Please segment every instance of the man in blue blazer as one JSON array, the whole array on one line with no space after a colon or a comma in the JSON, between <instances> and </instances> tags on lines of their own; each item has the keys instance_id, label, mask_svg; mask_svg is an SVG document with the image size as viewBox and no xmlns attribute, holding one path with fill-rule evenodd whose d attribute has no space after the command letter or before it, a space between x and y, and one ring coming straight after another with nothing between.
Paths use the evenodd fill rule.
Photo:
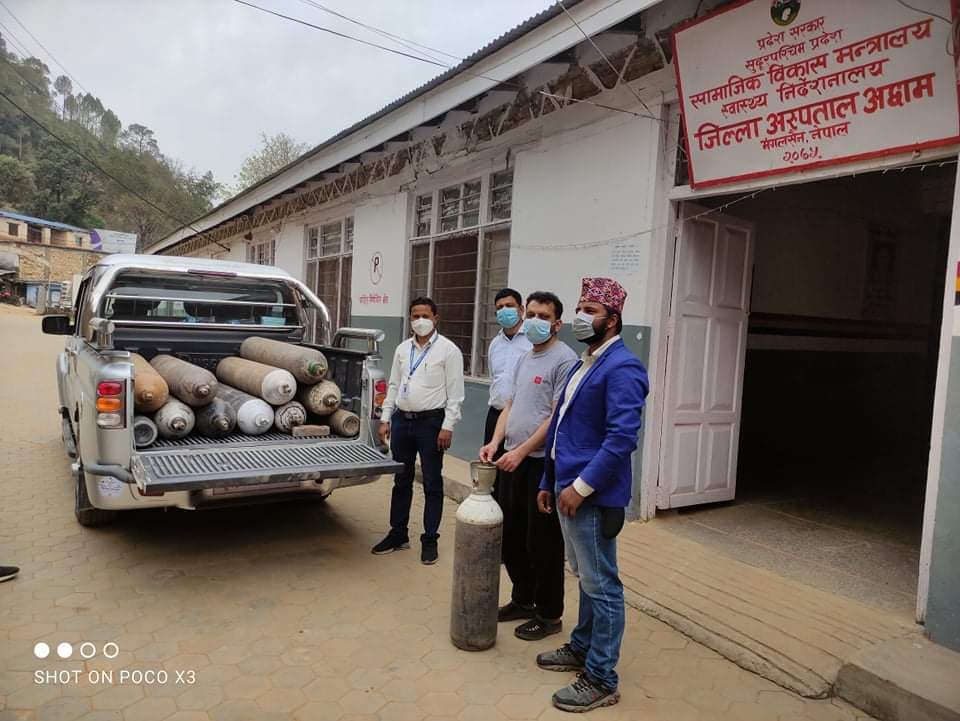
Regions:
<instances>
[{"instance_id":1,"label":"man in blue blazer","mask_svg":"<svg viewBox=\"0 0 960 721\"><path fill-rule=\"evenodd\" d=\"M617 665L625 622L623 586L618 574L615 539L624 522L624 511L632 495L632 453L636 449L643 408L649 385L646 369L621 341L623 305L627 294L620 284L609 278L584 278L573 329L575 337L588 346L579 363L574 365L549 427L545 447L545 469L538 496L539 509L548 514L556 503L566 545L567 559L580 581L579 622L568 643L557 650L538 655L537 662L542 669L579 672L578 680L553 694L553 705L565 711L583 712L619 702Z\"/></svg>"}]
</instances>

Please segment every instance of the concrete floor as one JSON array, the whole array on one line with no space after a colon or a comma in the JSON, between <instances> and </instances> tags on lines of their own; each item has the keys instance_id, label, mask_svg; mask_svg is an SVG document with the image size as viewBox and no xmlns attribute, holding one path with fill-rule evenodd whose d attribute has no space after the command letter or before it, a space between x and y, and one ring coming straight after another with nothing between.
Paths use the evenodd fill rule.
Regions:
<instances>
[{"instance_id":1,"label":"concrete floor","mask_svg":"<svg viewBox=\"0 0 960 721\"><path fill-rule=\"evenodd\" d=\"M672 531L726 553L745 563L770 570L789 578L910 619L914 618L918 577L922 501L915 492L895 492L897 478L861 470L859 481L851 470L829 480L784 481L780 487L754 484L738 491L738 500L730 504L717 504L657 513L657 519Z\"/></svg>"}]
</instances>

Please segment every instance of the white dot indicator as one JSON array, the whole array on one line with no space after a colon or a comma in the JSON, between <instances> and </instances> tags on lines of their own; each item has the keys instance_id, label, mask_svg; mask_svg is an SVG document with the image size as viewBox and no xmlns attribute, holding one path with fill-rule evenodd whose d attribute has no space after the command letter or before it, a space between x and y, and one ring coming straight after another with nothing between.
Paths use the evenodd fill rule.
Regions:
<instances>
[{"instance_id":1,"label":"white dot indicator","mask_svg":"<svg viewBox=\"0 0 960 721\"><path fill-rule=\"evenodd\" d=\"M69 659L73 653L73 649L72 645L68 642L61 642L57 647L57 652L58 656L62 659Z\"/></svg>"},{"instance_id":2,"label":"white dot indicator","mask_svg":"<svg viewBox=\"0 0 960 721\"><path fill-rule=\"evenodd\" d=\"M113 642L109 642L104 645L103 650L104 655L108 658L112 659L116 658L119 654L119 648L117 644Z\"/></svg>"},{"instance_id":3,"label":"white dot indicator","mask_svg":"<svg viewBox=\"0 0 960 721\"><path fill-rule=\"evenodd\" d=\"M34 647L34 655L40 659L44 659L48 657L50 653L50 649L49 645L43 642L38 642Z\"/></svg>"},{"instance_id":4,"label":"white dot indicator","mask_svg":"<svg viewBox=\"0 0 960 721\"><path fill-rule=\"evenodd\" d=\"M80 645L79 650L80 655L85 659L89 659L96 655L96 648L94 644L90 642L85 642Z\"/></svg>"}]
</instances>

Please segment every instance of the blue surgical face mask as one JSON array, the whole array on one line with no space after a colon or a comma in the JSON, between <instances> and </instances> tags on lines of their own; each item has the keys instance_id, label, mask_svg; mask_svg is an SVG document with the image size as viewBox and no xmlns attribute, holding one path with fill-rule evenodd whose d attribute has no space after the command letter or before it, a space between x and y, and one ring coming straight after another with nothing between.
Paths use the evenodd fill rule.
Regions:
<instances>
[{"instance_id":1,"label":"blue surgical face mask","mask_svg":"<svg viewBox=\"0 0 960 721\"><path fill-rule=\"evenodd\" d=\"M552 336L552 322L538 318L527 318L524 323L525 334L532 344L537 345L544 343Z\"/></svg>"},{"instance_id":2,"label":"blue surgical face mask","mask_svg":"<svg viewBox=\"0 0 960 721\"><path fill-rule=\"evenodd\" d=\"M520 319L519 311L513 307L503 307L496 311L496 319L500 326L506 329L512 328L517 325Z\"/></svg>"}]
</instances>

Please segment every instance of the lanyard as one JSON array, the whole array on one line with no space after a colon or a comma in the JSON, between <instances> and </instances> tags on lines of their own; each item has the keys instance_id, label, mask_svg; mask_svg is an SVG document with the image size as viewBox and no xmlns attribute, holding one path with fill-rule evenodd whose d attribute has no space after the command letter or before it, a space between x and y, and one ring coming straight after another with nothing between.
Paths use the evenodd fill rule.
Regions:
<instances>
[{"instance_id":1,"label":"lanyard","mask_svg":"<svg viewBox=\"0 0 960 721\"><path fill-rule=\"evenodd\" d=\"M412 378L413 375L433 346L434 338L432 338L415 362L415 348L416 344L415 340L411 340L410 353L409 368L407 376L408 380Z\"/></svg>"}]
</instances>

